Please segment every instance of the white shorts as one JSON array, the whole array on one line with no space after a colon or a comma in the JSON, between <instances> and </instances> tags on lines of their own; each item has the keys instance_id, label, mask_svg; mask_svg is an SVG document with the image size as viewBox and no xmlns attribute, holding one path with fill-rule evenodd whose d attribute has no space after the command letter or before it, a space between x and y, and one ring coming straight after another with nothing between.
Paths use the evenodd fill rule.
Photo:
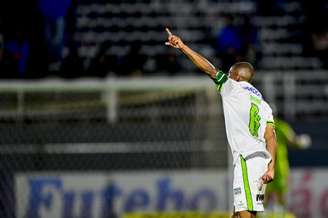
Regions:
<instances>
[{"instance_id":1,"label":"white shorts","mask_svg":"<svg viewBox=\"0 0 328 218\"><path fill-rule=\"evenodd\" d=\"M261 178L267 170L267 165L270 160L260 155L258 156L255 155L254 157L246 158L246 161L241 155L234 167L233 193L234 199L234 208L235 212L246 211L256 211L260 212L265 210L263 204L266 185L261 183Z\"/></svg>"}]
</instances>

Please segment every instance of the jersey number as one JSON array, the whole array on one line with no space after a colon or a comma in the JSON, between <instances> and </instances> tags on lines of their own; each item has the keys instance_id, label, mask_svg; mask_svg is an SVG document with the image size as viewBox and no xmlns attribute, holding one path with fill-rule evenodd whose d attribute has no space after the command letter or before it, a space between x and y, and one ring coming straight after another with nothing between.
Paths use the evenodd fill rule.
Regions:
<instances>
[{"instance_id":1,"label":"jersey number","mask_svg":"<svg viewBox=\"0 0 328 218\"><path fill-rule=\"evenodd\" d=\"M257 137L258 137L258 131L260 127L260 122L261 118L259 114L259 109L257 105L253 103L251 103L250 114L249 126L249 130L252 136Z\"/></svg>"}]
</instances>

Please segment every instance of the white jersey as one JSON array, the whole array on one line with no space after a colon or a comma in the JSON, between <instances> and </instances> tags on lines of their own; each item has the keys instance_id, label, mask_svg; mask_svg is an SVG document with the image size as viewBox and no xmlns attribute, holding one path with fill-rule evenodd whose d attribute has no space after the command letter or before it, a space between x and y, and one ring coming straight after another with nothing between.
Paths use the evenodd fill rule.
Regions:
<instances>
[{"instance_id":1,"label":"white jersey","mask_svg":"<svg viewBox=\"0 0 328 218\"><path fill-rule=\"evenodd\" d=\"M240 155L246 158L251 155L259 152L265 154L267 159L272 157L266 148L266 143L264 137L265 130L268 123L274 123L271 107L263 100L261 93L253 86L249 83L244 81L240 82L235 81L227 77L223 72L219 71L213 81L216 83L217 89L220 93L222 97L224 115L227 137L233 155L234 163L238 160Z\"/></svg>"}]
</instances>

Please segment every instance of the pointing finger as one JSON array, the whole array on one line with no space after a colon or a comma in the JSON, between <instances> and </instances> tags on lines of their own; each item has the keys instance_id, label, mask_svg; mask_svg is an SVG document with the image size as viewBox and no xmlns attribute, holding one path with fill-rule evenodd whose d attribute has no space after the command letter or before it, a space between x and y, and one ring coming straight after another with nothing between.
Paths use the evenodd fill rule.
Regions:
<instances>
[{"instance_id":1,"label":"pointing finger","mask_svg":"<svg viewBox=\"0 0 328 218\"><path fill-rule=\"evenodd\" d=\"M175 47L175 45L170 42L165 42L165 45Z\"/></svg>"},{"instance_id":2,"label":"pointing finger","mask_svg":"<svg viewBox=\"0 0 328 218\"><path fill-rule=\"evenodd\" d=\"M178 46L169 42L165 42L165 45L170 46L176 48L180 48Z\"/></svg>"},{"instance_id":3,"label":"pointing finger","mask_svg":"<svg viewBox=\"0 0 328 218\"><path fill-rule=\"evenodd\" d=\"M166 30L169 36L172 36L173 35L169 29L169 28L164 29Z\"/></svg>"}]
</instances>

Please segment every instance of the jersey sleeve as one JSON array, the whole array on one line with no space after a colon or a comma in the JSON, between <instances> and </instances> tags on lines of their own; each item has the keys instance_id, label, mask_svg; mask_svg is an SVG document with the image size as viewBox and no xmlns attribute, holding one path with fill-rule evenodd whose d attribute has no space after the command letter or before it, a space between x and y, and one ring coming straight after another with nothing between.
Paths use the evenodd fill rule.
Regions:
<instances>
[{"instance_id":1,"label":"jersey sleeve","mask_svg":"<svg viewBox=\"0 0 328 218\"><path fill-rule=\"evenodd\" d=\"M231 79L229 79L227 75L221 71L218 71L214 79L213 80L216 86L217 91L220 93L221 93L222 96L227 95L233 90L233 83Z\"/></svg>"},{"instance_id":2,"label":"jersey sleeve","mask_svg":"<svg viewBox=\"0 0 328 218\"><path fill-rule=\"evenodd\" d=\"M266 123L270 125L274 125L273 126L275 125L274 120L273 113L271 107L266 103L265 103L266 119Z\"/></svg>"}]
</instances>

